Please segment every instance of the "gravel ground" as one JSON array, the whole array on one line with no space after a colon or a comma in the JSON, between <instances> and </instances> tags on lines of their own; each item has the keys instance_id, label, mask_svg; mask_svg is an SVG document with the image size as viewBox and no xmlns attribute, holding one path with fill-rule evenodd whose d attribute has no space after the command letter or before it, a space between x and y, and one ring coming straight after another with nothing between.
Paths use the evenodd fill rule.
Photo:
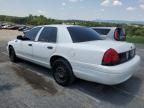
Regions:
<instances>
[{"instance_id":1,"label":"gravel ground","mask_svg":"<svg viewBox=\"0 0 144 108\"><path fill-rule=\"evenodd\" d=\"M144 45L140 44L137 44L137 52L141 57L141 61L140 68L139 72L135 74L132 78L125 82L121 84L114 86L108 86L100 84L88 82L87 81L79 80L76 83L69 87L62 87L56 84L53 79L51 74L51 70L25 61L21 61L16 64L10 62L5 48L8 41L16 37L17 35L22 34L21 32L0 30L0 98L0 108L56 108L110 108L144 108L144 52Z\"/></svg>"}]
</instances>

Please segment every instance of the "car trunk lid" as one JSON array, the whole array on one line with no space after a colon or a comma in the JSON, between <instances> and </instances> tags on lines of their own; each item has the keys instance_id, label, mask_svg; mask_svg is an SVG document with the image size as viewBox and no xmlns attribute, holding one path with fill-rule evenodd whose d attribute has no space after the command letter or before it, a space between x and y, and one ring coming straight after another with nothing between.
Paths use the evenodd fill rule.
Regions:
<instances>
[{"instance_id":1,"label":"car trunk lid","mask_svg":"<svg viewBox=\"0 0 144 108\"><path fill-rule=\"evenodd\" d=\"M99 48L104 50L105 51L111 48L115 49L118 53L121 53L129 51L135 49L135 48L134 44L125 42L114 41L108 40L99 40L95 41L91 41L79 43L79 44L89 46L91 48Z\"/></svg>"}]
</instances>

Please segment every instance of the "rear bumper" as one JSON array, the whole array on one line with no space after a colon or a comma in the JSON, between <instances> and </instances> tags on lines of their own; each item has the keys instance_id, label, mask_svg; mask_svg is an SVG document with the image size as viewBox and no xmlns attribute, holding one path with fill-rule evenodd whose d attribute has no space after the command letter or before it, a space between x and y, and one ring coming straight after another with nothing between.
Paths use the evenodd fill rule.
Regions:
<instances>
[{"instance_id":1,"label":"rear bumper","mask_svg":"<svg viewBox=\"0 0 144 108\"><path fill-rule=\"evenodd\" d=\"M108 85L113 85L121 83L129 79L134 73L138 71L139 67L140 59L140 57L136 55L134 58L127 62L116 66L101 66L103 65L95 66L86 64L78 65L77 66L74 70L74 74L79 78L90 81L95 82L96 82Z\"/></svg>"}]
</instances>

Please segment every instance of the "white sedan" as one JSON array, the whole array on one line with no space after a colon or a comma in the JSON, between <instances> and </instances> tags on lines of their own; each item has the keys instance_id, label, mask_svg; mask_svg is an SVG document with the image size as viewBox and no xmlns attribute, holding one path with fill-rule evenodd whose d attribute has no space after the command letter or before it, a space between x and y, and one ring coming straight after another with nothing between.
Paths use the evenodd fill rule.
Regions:
<instances>
[{"instance_id":1,"label":"white sedan","mask_svg":"<svg viewBox=\"0 0 144 108\"><path fill-rule=\"evenodd\" d=\"M57 83L64 86L72 84L76 78L83 79L89 81L96 82L108 85L112 85L121 83L129 79L134 73L138 71L139 61L140 63L140 57L135 53L136 49L134 44L125 42L121 42L102 40L101 39L98 33L96 33L93 29L85 27L80 26L62 25L47 25L43 26L38 26L25 33L24 36L18 36L17 39L10 41L7 48L9 52L9 57L12 62L16 62L20 58L24 59L43 66L50 68L52 68L53 72L53 77Z\"/></svg>"}]
</instances>

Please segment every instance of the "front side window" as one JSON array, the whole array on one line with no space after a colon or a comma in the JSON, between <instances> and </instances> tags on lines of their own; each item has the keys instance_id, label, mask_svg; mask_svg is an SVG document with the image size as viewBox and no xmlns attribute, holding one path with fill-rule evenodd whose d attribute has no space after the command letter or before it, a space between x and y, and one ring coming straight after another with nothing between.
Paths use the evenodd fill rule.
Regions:
<instances>
[{"instance_id":1,"label":"front side window","mask_svg":"<svg viewBox=\"0 0 144 108\"><path fill-rule=\"evenodd\" d=\"M25 37L29 40L34 41L38 33L41 28L42 27L37 27L35 28L34 28L29 31L25 33L24 37Z\"/></svg>"},{"instance_id":2,"label":"front side window","mask_svg":"<svg viewBox=\"0 0 144 108\"><path fill-rule=\"evenodd\" d=\"M83 27L69 27L67 28L69 32L74 43L81 42L93 41L98 40L102 40L99 34L92 29L91 28Z\"/></svg>"},{"instance_id":3,"label":"front side window","mask_svg":"<svg viewBox=\"0 0 144 108\"><path fill-rule=\"evenodd\" d=\"M57 28L55 27L45 27L41 33L39 37L38 41L43 42L45 42L56 43L57 33Z\"/></svg>"}]
</instances>

